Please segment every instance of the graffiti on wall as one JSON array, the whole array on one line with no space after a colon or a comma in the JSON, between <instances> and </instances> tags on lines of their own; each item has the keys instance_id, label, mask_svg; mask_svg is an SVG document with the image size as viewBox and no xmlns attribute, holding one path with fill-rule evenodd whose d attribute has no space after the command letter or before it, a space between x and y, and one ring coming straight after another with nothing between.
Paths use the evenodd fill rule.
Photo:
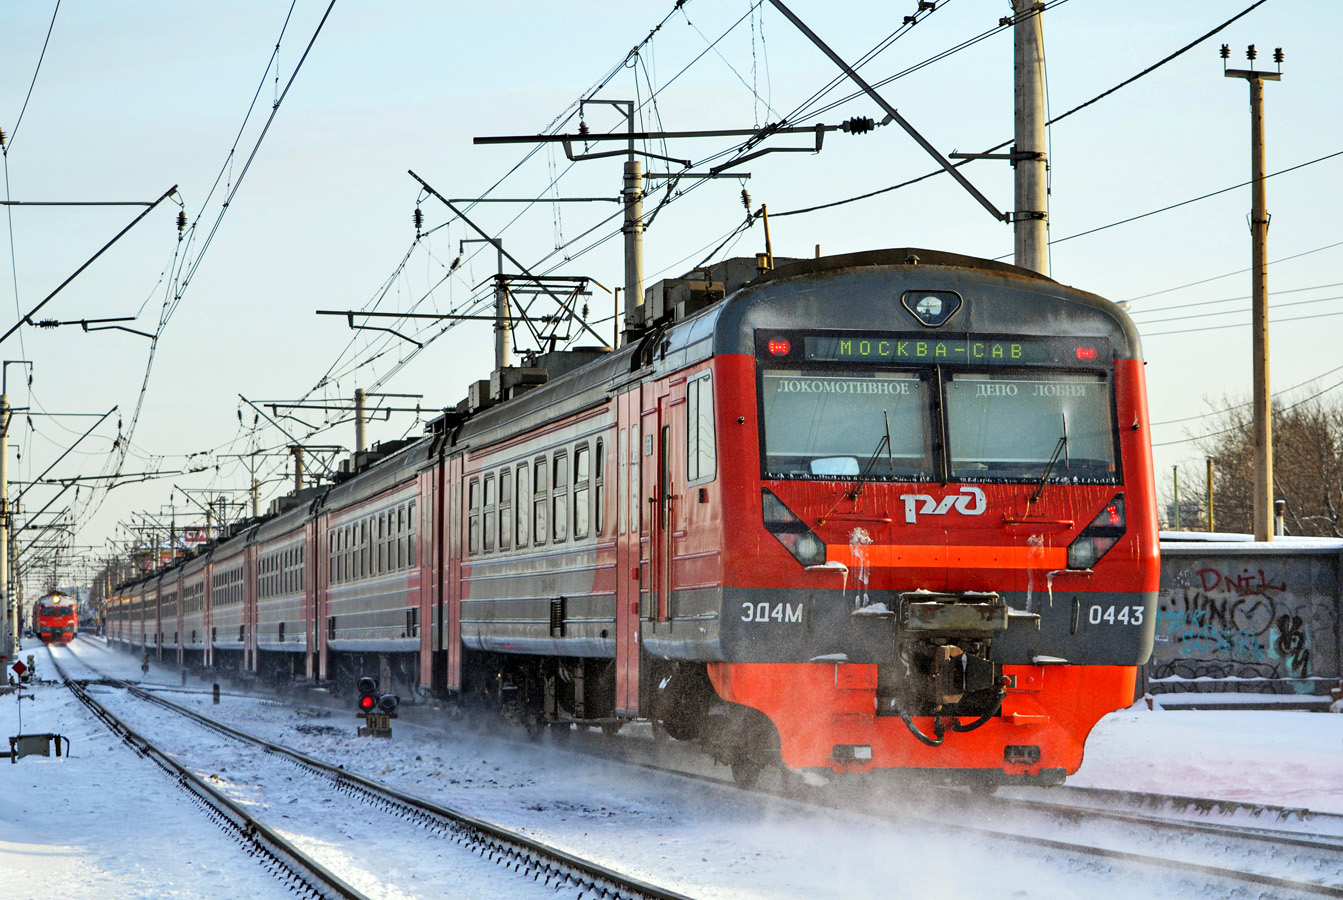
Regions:
<instances>
[{"instance_id":1,"label":"graffiti on wall","mask_svg":"<svg viewBox=\"0 0 1343 900\"><path fill-rule=\"evenodd\" d=\"M1311 563L1300 560L1283 562L1233 559L1167 560L1158 603L1155 647L1149 675L1156 679L1250 679L1285 682L1337 675L1336 606L1333 589L1321 590L1311 583ZM1274 686L1261 682L1261 690L1274 690Z\"/></svg>"}]
</instances>

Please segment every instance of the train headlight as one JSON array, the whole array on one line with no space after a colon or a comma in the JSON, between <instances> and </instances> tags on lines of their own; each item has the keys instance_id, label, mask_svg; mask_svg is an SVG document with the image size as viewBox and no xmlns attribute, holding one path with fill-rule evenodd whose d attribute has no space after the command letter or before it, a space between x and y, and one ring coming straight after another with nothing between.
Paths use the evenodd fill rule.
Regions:
<instances>
[{"instance_id":1,"label":"train headlight","mask_svg":"<svg viewBox=\"0 0 1343 900\"><path fill-rule=\"evenodd\" d=\"M766 528L789 552L803 566L823 565L826 561L826 544L769 489L763 488L762 493L763 520Z\"/></svg>"},{"instance_id":2,"label":"train headlight","mask_svg":"<svg viewBox=\"0 0 1343 900\"><path fill-rule=\"evenodd\" d=\"M1071 570L1090 570L1118 541L1126 531L1126 523L1123 494L1119 494L1111 500L1069 546L1067 552L1067 567Z\"/></svg>"}]
</instances>

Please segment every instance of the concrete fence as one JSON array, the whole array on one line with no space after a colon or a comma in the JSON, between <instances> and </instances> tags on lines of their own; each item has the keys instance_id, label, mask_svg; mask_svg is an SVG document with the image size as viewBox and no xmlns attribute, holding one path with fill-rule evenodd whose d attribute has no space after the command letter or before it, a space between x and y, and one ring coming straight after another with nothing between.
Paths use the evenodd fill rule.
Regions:
<instances>
[{"instance_id":1,"label":"concrete fence","mask_svg":"<svg viewBox=\"0 0 1343 900\"><path fill-rule=\"evenodd\" d=\"M1248 536L1165 531L1161 536L1161 580L1153 654L1144 672L1145 689L1153 694L1201 691L1325 696L1343 680L1343 624L1340 620L1340 568L1343 564L1343 540L1282 538L1270 543L1255 542Z\"/></svg>"}]
</instances>

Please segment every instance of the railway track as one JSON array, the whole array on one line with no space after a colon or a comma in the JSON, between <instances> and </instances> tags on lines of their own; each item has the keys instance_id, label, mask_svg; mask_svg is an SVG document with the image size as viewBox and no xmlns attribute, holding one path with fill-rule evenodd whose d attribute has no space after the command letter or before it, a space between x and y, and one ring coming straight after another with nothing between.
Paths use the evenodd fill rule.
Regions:
<instances>
[{"instance_id":1,"label":"railway track","mask_svg":"<svg viewBox=\"0 0 1343 900\"><path fill-rule=\"evenodd\" d=\"M767 776L758 792L849 815L856 812L921 830L945 829L955 834L948 842L963 843L967 833L1076 857L1113 861L1139 869L1164 871L1198 884L1225 884L1228 894L1249 889L1261 896L1343 897L1343 816L1283 807L1141 793L1072 788L1004 788L994 797L967 795L962 789L934 788L908 780L898 784L889 779L836 779L824 788L807 788L797 780ZM727 770L707 764L703 757L683 745L629 738L627 734L616 739L583 730L568 731L562 746L614 762L691 779L735 793ZM534 742L494 738L532 748Z\"/></svg>"},{"instance_id":2,"label":"railway track","mask_svg":"<svg viewBox=\"0 0 1343 900\"><path fill-rule=\"evenodd\" d=\"M263 798L250 797L243 803L175 759L173 753L156 745L119 717L94 695L97 688L122 692L187 719L234 744L299 768L307 777L304 782L383 813L376 828L386 842L388 829L405 829L407 846L421 844L425 830L445 839L477 858L477 866L489 861L512 872L518 884L504 896L551 896L557 891L568 896L609 900L688 900L685 895L637 879L465 813L424 800L217 721L172 702L129 681L107 677L86 662L78 662L99 677L85 680L71 678L53 652L52 661L62 680L97 717L141 755L151 759L179 783L195 802L275 875L305 897L362 900L370 895L368 886L351 885L275 825L248 810L270 806ZM334 819L337 811L328 806L324 813ZM214 764L219 772L228 766Z\"/></svg>"},{"instance_id":3,"label":"railway track","mask_svg":"<svg viewBox=\"0 0 1343 900\"><path fill-rule=\"evenodd\" d=\"M910 779L839 779L824 787L809 787L796 778L779 778L750 790L833 810L849 810L900 823L967 831L1009 842L1170 871L1200 878L1216 878L1232 884L1264 886L1296 892L1303 896L1343 897L1343 815L1263 804L1066 786L1003 788L997 796L968 795L963 788L920 785ZM736 789L728 777L670 766L592 734L575 742L575 747L614 761ZM657 751L658 760L666 760L666 752Z\"/></svg>"}]
</instances>

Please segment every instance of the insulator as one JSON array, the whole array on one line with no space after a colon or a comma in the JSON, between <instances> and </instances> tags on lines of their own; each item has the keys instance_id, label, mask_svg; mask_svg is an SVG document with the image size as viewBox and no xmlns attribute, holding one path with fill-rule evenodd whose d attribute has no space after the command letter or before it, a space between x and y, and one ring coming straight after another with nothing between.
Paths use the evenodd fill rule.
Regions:
<instances>
[{"instance_id":1,"label":"insulator","mask_svg":"<svg viewBox=\"0 0 1343 900\"><path fill-rule=\"evenodd\" d=\"M589 313L589 306L586 302L582 308L582 319L587 320Z\"/></svg>"},{"instance_id":2,"label":"insulator","mask_svg":"<svg viewBox=\"0 0 1343 900\"><path fill-rule=\"evenodd\" d=\"M179 210L177 218L177 228L179 233L185 230L187 223L187 217L184 210Z\"/></svg>"},{"instance_id":3,"label":"insulator","mask_svg":"<svg viewBox=\"0 0 1343 900\"><path fill-rule=\"evenodd\" d=\"M586 122L587 121L580 121L579 128L578 130L580 135L585 136L590 135L590 128Z\"/></svg>"},{"instance_id":4,"label":"insulator","mask_svg":"<svg viewBox=\"0 0 1343 900\"><path fill-rule=\"evenodd\" d=\"M873 130L875 126L873 119L868 117L854 117L842 123L841 127L843 131L853 134L861 134L869 132Z\"/></svg>"},{"instance_id":5,"label":"insulator","mask_svg":"<svg viewBox=\"0 0 1343 900\"><path fill-rule=\"evenodd\" d=\"M1225 59L1229 59L1230 53L1229 45L1224 43L1220 48L1220 57L1225 60Z\"/></svg>"},{"instance_id":6,"label":"insulator","mask_svg":"<svg viewBox=\"0 0 1343 900\"><path fill-rule=\"evenodd\" d=\"M1253 61L1257 58L1257 51L1255 45L1252 44L1247 47L1246 55L1248 60Z\"/></svg>"},{"instance_id":7,"label":"insulator","mask_svg":"<svg viewBox=\"0 0 1343 900\"><path fill-rule=\"evenodd\" d=\"M1284 60L1284 54L1281 46L1274 49L1273 59L1275 63L1280 65Z\"/></svg>"},{"instance_id":8,"label":"insulator","mask_svg":"<svg viewBox=\"0 0 1343 900\"><path fill-rule=\"evenodd\" d=\"M0 129L0 147L4 147L6 142L6 135L3 129Z\"/></svg>"},{"instance_id":9,"label":"insulator","mask_svg":"<svg viewBox=\"0 0 1343 900\"><path fill-rule=\"evenodd\" d=\"M749 193L744 187L741 192L742 202L749 214L751 205L751 201Z\"/></svg>"},{"instance_id":10,"label":"insulator","mask_svg":"<svg viewBox=\"0 0 1343 900\"><path fill-rule=\"evenodd\" d=\"M40 328L52 328L56 327L60 324L58 320L52 319L40 320L34 323L33 324Z\"/></svg>"},{"instance_id":11,"label":"insulator","mask_svg":"<svg viewBox=\"0 0 1343 900\"><path fill-rule=\"evenodd\" d=\"M423 214L421 209L418 207L414 209L413 218L413 223L416 230L418 233L420 231L423 225Z\"/></svg>"},{"instance_id":12,"label":"insulator","mask_svg":"<svg viewBox=\"0 0 1343 900\"><path fill-rule=\"evenodd\" d=\"M919 0L918 6L919 12L928 11L932 11L936 9L936 0Z\"/></svg>"}]
</instances>

